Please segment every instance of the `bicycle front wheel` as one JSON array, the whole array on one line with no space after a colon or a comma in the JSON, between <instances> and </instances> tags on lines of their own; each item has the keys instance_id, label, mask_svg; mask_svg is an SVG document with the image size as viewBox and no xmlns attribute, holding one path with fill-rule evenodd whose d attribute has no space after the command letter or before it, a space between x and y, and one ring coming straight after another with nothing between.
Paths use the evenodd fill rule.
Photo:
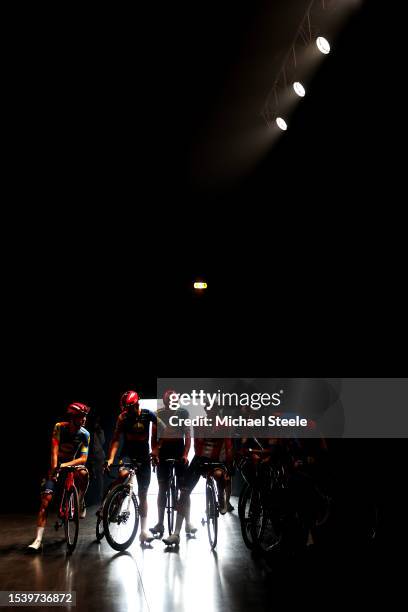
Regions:
<instances>
[{"instance_id":1,"label":"bicycle front wheel","mask_svg":"<svg viewBox=\"0 0 408 612\"><path fill-rule=\"evenodd\" d=\"M105 501L103 511L103 526L104 534L108 542L113 549L120 551L126 550L131 545L135 538L137 532L139 521L139 509L136 497L134 493L130 494L129 486L119 484L110 491Z\"/></svg>"},{"instance_id":2,"label":"bicycle front wheel","mask_svg":"<svg viewBox=\"0 0 408 612\"><path fill-rule=\"evenodd\" d=\"M64 527L67 549L68 553L72 554L76 546L79 532L79 506L78 493L76 487L72 486L67 492L66 494L64 514Z\"/></svg>"},{"instance_id":3,"label":"bicycle front wheel","mask_svg":"<svg viewBox=\"0 0 408 612\"><path fill-rule=\"evenodd\" d=\"M258 552L269 553L281 548L282 542L282 528L279 514L274 508L268 507L265 497L259 490L253 490L250 502L249 511L249 524L250 536L252 543L252 548Z\"/></svg>"},{"instance_id":4,"label":"bicycle front wheel","mask_svg":"<svg viewBox=\"0 0 408 612\"><path fill-rule=\"evenodd\" d=\"M207 526L208 536L211 548L213 551L215 548L217 543L218 525L218 512L216 500L216 495L214 482L212 479L208 479L206 485L206 512Z\"/></svg>"},{"instance_id":5,"label":"bicycle front wheel","mask_svg":"<svg viewBox=\"0 0 408 612\"><path fill-rule=\"evenodd\" d=\"M166 503L167 514L168 524L168 532L170 536L173 532L174 526L174 521L175 509L177 501L177 492L175 482L173 477L170 482L167 490Z\"/></svg>"},{"instance_id":6,"label":"bicycle front wheel","mask_svg":"<svg viewBox=\"0 0 408 612\"><path fill-rule=\"evenodd\" d=\"M251 486L247 484L245 484L241 492L239 500L238 509L238 513L240 521L241 531L244 542L248 549L252 550L253 544L251 530L251 507L253 494L253 490Z\"/></svg>"}]
</instances>

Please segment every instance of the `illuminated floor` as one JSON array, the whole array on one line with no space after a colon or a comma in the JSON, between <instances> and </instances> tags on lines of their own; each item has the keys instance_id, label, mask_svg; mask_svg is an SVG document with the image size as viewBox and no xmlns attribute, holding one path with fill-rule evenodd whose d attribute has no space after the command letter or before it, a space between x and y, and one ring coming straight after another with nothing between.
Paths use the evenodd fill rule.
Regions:
<instances>
[{"instance_id":1,"label":"illuminated floor","mask_svg":"<svg viewBox=\"0 0 408 612\"><path fill-rule=\"evenodd\" d=\"M242 543L236 511L220 519L219 540L216 554L210 552L206 529L200 523L204 508L204 495L192 495L192 517L199 528L196 539L187 539L183 533L179 550L167 552L161 541L154 541L151 547L142 549L136 540L126 553L115 553L104 540L98 545L94 538L95 516L90 510L86 519L81 522L81 533L77 548L72 557L66 558L62 537L50 527L46 531L43 554L34 557L23 555L25 545L31 541L34 530L33 516L1 517L2 535L0 570L1 590L71 590L77 593L77 610L140 610L194 612L217 610L241 610L245 605L247 585L242 583L243 575L248 583L254 582L261 587L262 579L256 571L249 552ZM156 522L155 496L149 495L149 526ZM251 596L251 605L257 604ZM238 500L232 499L235 507Z\"/></svg>"},{"instance_id":2,"label":"illuminated floor","mask_svg":"<svg viewBox=\"0 0 408 612\"><path fill-rule=\"evenodd\" d=\"M321 565L318 570L310 561L278 558L273 563L253 558L243 543L236 511L220 518L219 540L216 552L212 553L209 548L206 529L201 523L204 507L204 495L192 494L192 517L199 530L195 539L186 539L184 532L179 550L168 552L161 541L154 541L152 547L143 549L136 540L126 553L115 553L103 539L101 544L96 543L94 535L95 522L94 509L89 510L87 518L81 522L80 540L72 557L66 557L62 536L49 527L46 532L43 554L32 557L24 554L25 547L32 539L34 531L34 519L30 516L0 516L1 535L0 590L76 590L77 600L76 611L118 611L135 610L156 612L219 612L270 610L280 597L289 604L298 596L304 601L311 596L316 604L323 604L321 589L328 586L327 577L333 577L336 590L341 583L344 592L345 576L343 563L340 583L338 571ZM156 522L155 496L149 495L149 526ZM310 576L315 587L310 591ZM237 498L232 498L233 503L237 508Z\"/></svg>"}]
</instances>

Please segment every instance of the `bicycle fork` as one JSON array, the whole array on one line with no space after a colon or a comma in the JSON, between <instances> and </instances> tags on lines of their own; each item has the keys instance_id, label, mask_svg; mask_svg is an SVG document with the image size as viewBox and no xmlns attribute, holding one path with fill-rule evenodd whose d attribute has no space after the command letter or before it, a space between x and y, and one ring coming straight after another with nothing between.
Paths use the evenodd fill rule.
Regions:
<instances>
[{"instance_id":1,"label":"bicycle fork","mask_svg":"<svg viewBox=\"0 0 408 612\"><path fill-rule=\"evenodd\" d=\"M135 485L135 476L136 475L132 474L128 481L129 493L127 497L127 502L125 511L126 515L130 516L130 505L132 501L133 492Z\"/></svg>"}]
</instances>

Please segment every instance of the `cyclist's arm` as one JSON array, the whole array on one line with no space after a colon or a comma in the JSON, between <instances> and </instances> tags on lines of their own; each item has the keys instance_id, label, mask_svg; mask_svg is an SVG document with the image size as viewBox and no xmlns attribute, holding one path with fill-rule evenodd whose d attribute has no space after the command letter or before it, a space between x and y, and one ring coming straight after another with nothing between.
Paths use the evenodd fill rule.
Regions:
<instances>
[{"instance_id":1,"label":"cyclist's arm","mask_svg":"<svg viewBox=\"0 0 408 612\"><path fill-rule=\"evenodd\" d=\"M184 458L187 459L191 446L191 433L189 428L186 428L184 432L185 437L185 441L183 455Z\"/></svg>"},{"instance_id":2,"label":"cyclist's arm","mask_svg":"<svg viewBox=\"0 0 408 612\"><path fill-rule=\"evenodd\" d=\"M119 448L120 444L120 436L116 437L115 434L112 439L110 447L108 452L108 456L107 463L112 464Z\"/></svg>"},{"instance_id":3,"label":"cyclist's arm","mask_svg":"<svg viewBox=\"0 0 408 612\"><path fill-rule=\"evenodd\" d=\"M87 460L87 456L85 455L71 461L65 462L60 464L61 469L62 468L67 467L72 467L85 464Z\"/></svg>"},{"instance_id":4,"label":"cyclist's arm","mask_svg":"<svg viewBox=\"0 0 408 612\"><path fill-rule=\"evenodd\" d=\"M58 423L54 426L53 435L52 433L51 451L50 472L52 472L57 468L58 464L58 457L60 442L60 424Z\"/></svg>"},{"instance_id":5,"label":"cyclist's arm","mask_svg":"<svg viewBox=\"0 0 408 612\"><path fill-rule=\"evenodd\" d=\"M159 446L157 436L157 425L158 424L153 421L152 420L151 437L151 444L152 454L156 456L157 456L159 450Z\"/></svg>"}]
</instances>

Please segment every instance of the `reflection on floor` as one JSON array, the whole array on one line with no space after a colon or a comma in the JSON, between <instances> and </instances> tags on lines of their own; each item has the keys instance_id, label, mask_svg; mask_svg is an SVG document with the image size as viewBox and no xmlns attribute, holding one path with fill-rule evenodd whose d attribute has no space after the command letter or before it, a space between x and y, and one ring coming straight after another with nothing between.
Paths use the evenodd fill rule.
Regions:
<instances>
[{"instance_id":1,"label":"reflection on floor","mask_svg":"<svg viewBox=\"0 0 408 612\"><path fill-rule=\"evenodd\" d=\"M192 519L198 528L197 537L189 540L183 532L179 550L168 551L160 540L154 541L151 547L142 549L137 539L125 553L115 553L104 539L99 545L95 540L95 508L88 509L87 518L81 522L80 536L77 548L71 557L66 556L62 533L53 530L51 517L45 536L43 553L33 557L24 554L25 547L33 538L35 519L31 516L0 516L1 533L0 590L34 590L75 591L77 598L76 611L115 611L135 610L156 612L206 612L219 611L228 612L269 610L282 598L291 608L296 597L312 599L318 604L326 605L321 593L329 575L337 586L335 595L337 599L345 588L344 564L335 568L320 567L319 572L306 560L278 558L272 562L253 558L242 540L236 511L220 518L218 547L214 553L210 552L206 529L201 523L204 512L204 495L192 494ZM149 527L156 523L156 496L149 495ZM238 499L232 498L233 505L237 508Z\"/></svg>"}]
</instances>

